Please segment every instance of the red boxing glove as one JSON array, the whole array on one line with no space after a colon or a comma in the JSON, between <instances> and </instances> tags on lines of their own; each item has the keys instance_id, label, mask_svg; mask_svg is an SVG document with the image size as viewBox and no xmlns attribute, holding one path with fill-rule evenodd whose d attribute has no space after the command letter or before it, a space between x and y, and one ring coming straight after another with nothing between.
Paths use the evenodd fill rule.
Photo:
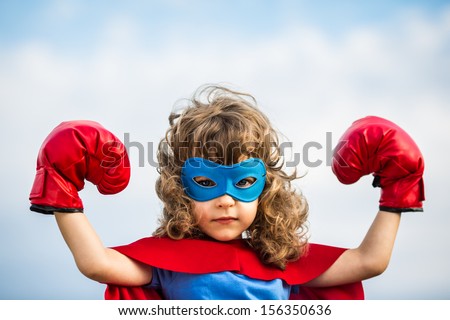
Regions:
<instances>
[{"instance_id":1,"label":"red boxing glove","mask_svg":"<svg viewBox=\"0 0 450 320\"><path fill-rule=\"evenodd\" d=\"M359 180L363 176L373 172L374 176L373 187L381 187L380 210L393 212L422 211L422 201L425 200L423 179L424 161L418 146L406 132L394 123L379 117L370 116L355 121L343 135L334 151L332 165L332 170L340 182L346 184L351 184Z\"/></svg>"},{"instance_id":2,"label":"red boxing glove","mask_svg":"<svg viewBox=\"0 0 450 320\"><path fill-rule=\"evenodd\" d=\"M128 184L130 176L130 164L126 150L121 141L97 122L89 121L70 121L62 123L53 130L44 141L40 149L37 160L37 171L30 195L31 206L30 210L46 214L52 214L56 212L83 212L83 205L78 193L84 186L85 179L93 183L102 194L114 194L123 190Z\"/></svg>"}]
</instances>

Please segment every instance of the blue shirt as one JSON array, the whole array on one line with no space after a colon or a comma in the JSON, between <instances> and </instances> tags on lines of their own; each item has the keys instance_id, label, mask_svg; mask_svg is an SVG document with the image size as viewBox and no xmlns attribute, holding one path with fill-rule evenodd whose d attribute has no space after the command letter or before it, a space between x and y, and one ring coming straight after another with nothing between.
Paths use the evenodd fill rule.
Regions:
<instances>
[{"instance_id":1,"label":"blue shirt","mask_svg":"<svg viewBox=\"0 0 450 320\"><path fill-rule=\"evenodd\" d=\"M249 299L260 300L285 300L289 298L291 287L280 279L276 279L269 281L253 279L243 275L228 271L215 273L201 274L191 274L180 272L175 272L157 268L153 268L153 276L149 287L153 289L161 290L165 299L178 300L245 300Z\"/></svg>"}]
</instances>

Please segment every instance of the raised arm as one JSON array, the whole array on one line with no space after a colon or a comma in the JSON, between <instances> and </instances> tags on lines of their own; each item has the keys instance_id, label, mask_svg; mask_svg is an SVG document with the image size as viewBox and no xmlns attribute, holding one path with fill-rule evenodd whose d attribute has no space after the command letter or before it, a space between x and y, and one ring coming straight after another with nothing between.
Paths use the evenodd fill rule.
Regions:
<instances>
[{"instance_id":1,"label":"raised arm","mask_svg":"<svg viewBox=\"0 0 450 320\"><path fill-rule=\"evenodd\" d=\"M413 211L423 211L424 189L423 179L424 163L422 155L416 144L406 132L395 124L387 120L376 117L367 117L357 121L346 131L336 147L333 159L333 171L341 183L348 184L356 182L363 176L372 173L374 174L373 186L381 188L379 211L361 244L356 248L345 251L340 257L324 274L309 283L313 286L329 286L359 281L379 275L387 268L393 249L402 212Z\"/></svg>"},{"instance_id":2,"label":"raised arm","mask_svg":"<svg viewBox=\"0 0 450 320\"><path fill-rule=\"evenodd\" d=\"M54 129L44 141L38 155L36 177L30 194L31 210L37 212L47 214L54 214L61 232L73 255L77 265L82 273L94 280L107 283L138 285L148 283L151 278L151 268L134 261L111 249L105 248L83 212L83 204L77 192L84 188L84 179L93 183L102 194L114 194L123 190L128 185L130 174L130 167L126 151L122 143L111 133L96 122L88 121L69 121L61 124Z\"/></svg>"},{"instance_id":3,"label":"raised arm","mask_svg":"<svg viewBox=\"0 0 450 320\"><path fill-rule=\"evenodd\" d=\"M136 286L148 284L151 280L152 272L149 266L131 259L115 250L105 247L85 215L80 212L71 213L55 212L55 217L62 235L72 253L78 268L86 277L99 282L121 285Z\"/></svg>"},{"instance_id":4,"label":"raised arm","mask_svg":"<svg viewBox=\"0 0 450 320\"><path fill-rule=\"evenodd\" d=\"M327 271L320 276L308 283L309 286L331 286L338 285L360 281L377 276L384 272L388 266L393 249L400 220L400 214L384 211L379 211L367 233L360 245L356 248L345 251Z\"/></svg>"}]
</instances>

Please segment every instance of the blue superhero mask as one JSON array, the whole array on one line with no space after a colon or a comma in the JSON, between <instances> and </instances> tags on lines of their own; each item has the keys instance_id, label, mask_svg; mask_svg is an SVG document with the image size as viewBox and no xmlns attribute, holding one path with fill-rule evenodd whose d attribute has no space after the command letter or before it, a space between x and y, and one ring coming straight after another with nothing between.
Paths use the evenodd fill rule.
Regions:
<instances>
[{"instance_id":1,"label":"blue superhero mask","mask_svg":"<svg viewBox=\"0 0 450 320\"><path fill-rule=\"evenodd\" d=\"M181 173L181 180L186 194L191 198L197 201L207 201L221 196L227 194L236 199L243 202L251 202L257 199L264 189L266 176L266 171L264 163L261 159L255 158L250 158L244 161L229 166L216 163L202 158L195 157L187 159L183 165Z\"/></svg>"}]
</instances>

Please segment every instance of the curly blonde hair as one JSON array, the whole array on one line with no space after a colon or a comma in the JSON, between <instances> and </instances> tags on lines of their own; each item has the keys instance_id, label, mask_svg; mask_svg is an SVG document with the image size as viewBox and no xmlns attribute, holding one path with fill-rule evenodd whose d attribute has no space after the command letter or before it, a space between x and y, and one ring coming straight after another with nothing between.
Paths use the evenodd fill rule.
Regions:
<instances>
[{"instance_id":1,"label":"curly blonde hair","mask_svg":"<svg viewBox=\"0 0 450 320\"><path fill-rule=\"evenodd\" d=\"M296 173L288 174L283 170L283 161L277 133L272 127L268 119L258 108L255 100L251 95L234 91L220 86L208 86L199 89L190 101L188 106L180 112L172 112L169 117L170 126L158 147L159 177L156 183L156 191L164 206L159 228L155 231L154 236L167 236L173 239L205 237L198 227L193 213L193 200L184 193L180 178L182 166L185 160L191 157L201 157L226 165L237 163L244 158L253 157L263 159L267 172L265 187L259 199L256 218L246 232L248 244L257 252L264 263L272 264L281 269L285 268L287 262L296 260L301 256L306 243L308 204L302 195L294 190L291 181L297 178Z\"/></svg>"}]
</instances>

